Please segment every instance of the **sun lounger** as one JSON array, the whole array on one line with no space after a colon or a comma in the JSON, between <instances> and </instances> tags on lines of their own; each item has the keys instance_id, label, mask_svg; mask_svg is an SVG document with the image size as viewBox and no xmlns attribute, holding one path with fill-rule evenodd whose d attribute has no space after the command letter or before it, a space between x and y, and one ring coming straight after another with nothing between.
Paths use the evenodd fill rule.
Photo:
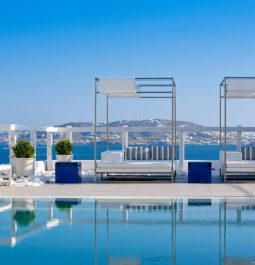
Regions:
<instances>
[{"instance_id":1,"label":"sun lounger","mask_svg":"<svg viewBox=\"0 0 255 265\"><path fill-rule=\"evenodd\" d=\"M105 174L106 176L113 175L128 175L151 176L155 176L157 175L170 177L175 170L174 162L172 165L171 155L172 153L171 146L152 147L130 147L126 149L124 155L122 151L109 151L103 152L101 156L103 161L97 161L97 173L101 174L102 178Z\"/></svg>"},{"instance_id":2,"label":"sun lounger","mask_svg":"<svg viewBox=\"0 0 255 265\"><path fill-rule=\"evenodd\" d=\"M241 178L245 175L247 179L247 176L251 175L255 177L255 147L249 146L243 146L240 151L228 151L226 154L226 174L230 177L236 177ZM224 152L220 152L220 157L222 172L224 169Z\"/></svg>"}]
</instances>

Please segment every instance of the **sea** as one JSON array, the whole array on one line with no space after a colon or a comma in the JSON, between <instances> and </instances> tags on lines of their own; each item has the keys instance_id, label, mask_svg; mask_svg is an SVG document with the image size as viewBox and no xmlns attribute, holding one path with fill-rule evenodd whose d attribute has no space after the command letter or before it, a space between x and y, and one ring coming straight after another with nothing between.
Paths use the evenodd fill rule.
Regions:
<instances>
[{"instance_id":1,"label":"sea","mask_svg":"<svg viewBox=\"0 0 255 265\"><path fill-rule=\"evenodd\" d=\"M185 144L185 160L219 160L219 149L220 151L219 145L193 145ZM94 160L94 143L91 144L73 144L73 150L74 160ZM9 149L8 145L4 144L0 144L0 164L4 164L9 163ZM46 160L46 145L37 145L36 152L36 160ZM101 152L106 150L106 144L97 144L97 159L100 159ZM110 150L121 150L121 144L110 144ZM228 150L235 150L236 146L232 145L228 145ZM56 154L54 146L52 151L53 159L56 159ZM179 156L179 151L177 146L176 157L178 160Z\"/></svg>"}]
</instances>

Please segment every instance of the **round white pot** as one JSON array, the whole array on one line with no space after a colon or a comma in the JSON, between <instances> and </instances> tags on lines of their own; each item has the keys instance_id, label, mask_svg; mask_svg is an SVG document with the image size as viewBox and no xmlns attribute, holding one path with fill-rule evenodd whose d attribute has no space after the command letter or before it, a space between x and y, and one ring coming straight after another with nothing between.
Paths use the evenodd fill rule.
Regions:
<instances>
[{"instance_id":1,"label":"round white pot","mask_svg":"<svg viewBox=\"0 0 255 265\"><path fill-rule=\"evenodd\" d=\"M35 175L35 158L13 158L14 172L17 177L22 176L30 176Z\"/></svg>"},{"instance_id":2,"label":"round white pot","mask_svg":"<svg viewBox=\"0 0 255 265\"><path fill-rule=\"evenodd\" d=\"M69 162L73 160L73 155L56 155L58 163L59 162Z\"/></svg>"}]
</instances>

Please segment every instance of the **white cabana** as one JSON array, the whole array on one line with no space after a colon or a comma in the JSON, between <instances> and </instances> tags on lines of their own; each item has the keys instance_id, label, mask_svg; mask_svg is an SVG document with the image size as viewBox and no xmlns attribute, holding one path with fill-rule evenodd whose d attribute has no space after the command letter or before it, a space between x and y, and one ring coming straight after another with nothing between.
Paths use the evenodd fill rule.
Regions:
<instances>
[{"instance_id":1,"label":"white cabana","mask_svg":"<svg viewBox=\"0 0 255 265\"><path fill-rule=\"evenodd\" d=\"M106 174L113 173L129 173L133 174L140 173L144 174L149 173L162 173L162 170L158 169L163 163L150 163L150 167L153 164L153 169L148 168L146 162L140 164L136 167L137 163L130 167L130 160L128 164L123 161L117 165L117 162L113 163L101 163L102 167L100 171L98 169L98 164L96 160L97 156L97 97L100 93L106 96L106 129L107 151L109 148L109 100L112 98L133 99L131 98L140 99L168 99L171 104L169 110L170 118L172 122L170 131L172 142L171 159L170 164L164 165L163 171L171 174L173 181L175 172L174 167L174 163L176 140L176 96L174 79L166 77L167 78L95 78L95 118L94 122L95 126L94 138L94 152L95 174L95 182L96 180L96 174L105 172Z\"/></svg>"},{"instance_id":2,"label":"white cabana","mask_svg":"<svg viewBox=\"0 0 255 265\"><path fill-rule=\"evenodd\" d=\"M242 161L242 158L237 161L231 161L227 158L231 156L231 154L227 154L227 100L232 99L255 99L255 77L225 77L220 85L220 149L224 151L223 158L223 169L224 181L227 181L227 173L234 174L251 173L255 174L255 161ZM223 134L224 137L222 137L222 132Z\"/></svg>"}]
</instances>

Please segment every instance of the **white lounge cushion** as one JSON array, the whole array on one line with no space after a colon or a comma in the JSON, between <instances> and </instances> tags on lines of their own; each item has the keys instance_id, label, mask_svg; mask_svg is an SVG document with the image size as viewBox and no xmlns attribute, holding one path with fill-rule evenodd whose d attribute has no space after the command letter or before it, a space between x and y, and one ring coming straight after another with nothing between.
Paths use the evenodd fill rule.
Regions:
<instances>
[{"instance_id":1,"label":"white lounge cushion","mask_svg":"<svg viewBox=\"0 0 255 265\"><path fill-rule=\"evenodd\" d=\"M226 161L242 161L242 153L239 151L227 151L226 154ZM220 151L220 160L223 164L224 162L224 151Z\"/></svg>"},{"instance_id":2,"label":"white lounge cushion","mask_svg":"<svg viewBox=\"0 0 255 265\"><path fill-rule=\"evenodd\" d=\"M230 172L255 172L255 161L243 161L239 162L227 162L227 171Z\"/></svg>"},{"instance_id":3,"label":"white lounge cushion","mask_svg":"<svg viewBox=\"0 0 255 265\"><path fill-rule=\"evenodd\" d=\"M101 161L97 162L97 172L102 172L123 173L169 173L171 170L172 166L171 162L167 161L143 161L145 162L140 161L138 162L132 161L112 162Z\"/></svg>"},{"instance_id":4,"label":"white lounge cushion","mask_svg":"<svg viewBox=\"0 0 255 265\"><path fill-rule=\"evenodd\" d=\"M255 169L255 161L243 161L239 162L227 162L227 167L240 168L250 168L254 167Z\"/></svg>"},{"instance_id":5,"label":"white lounge cushion","mask_svg":"<svg viewBox=\"0 0 255 265\"><path fill-rule=\"evenodd\" d=\"M102 161L115 162L119 162L124 160L123 157L123 152L121 151L112 151L108 150L101 153L101 159Z\"/></svg>"}]
</instances>

